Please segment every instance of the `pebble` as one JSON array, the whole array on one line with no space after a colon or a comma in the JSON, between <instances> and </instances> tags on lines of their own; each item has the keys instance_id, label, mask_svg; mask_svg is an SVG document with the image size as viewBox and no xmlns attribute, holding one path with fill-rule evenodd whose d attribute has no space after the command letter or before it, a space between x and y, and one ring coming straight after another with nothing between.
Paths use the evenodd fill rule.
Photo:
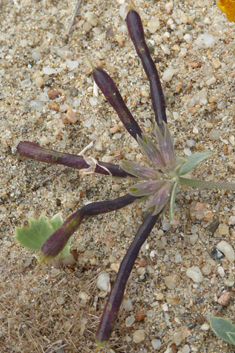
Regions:
<instances>
[{"instance_id":1,"label":"pebble","mask_svg":"<svg viewBox=\"0 0 235 353\"><path fill-rule=\"evenodd\" d=\"M154 350L155 348L155 350L160 348L161 346L161 341L158 339L153 339L151 342L151 344L153 348Z\"/></svg>"},{"instance_id":2,"label":"pebble","mask_svg":"<svg viewBox=\"0 0 235 353\"><path fill-rule=\"evenodd\" d=\"M133 310L133 306L131 301L132 300L128 299L127 300L123 302L123 308L127 311L132 311Z\"/></svg>"},{"instance_id":3,"label":"pebble","mask_svg":"<svg viewBox=\"0 0 235 353\"><path fill-rule=\"evenodd\" d=\"M221 130L215 129L211 131L209 135L209 139L213 141L215 141L219 139L222 133Z\"/></svg>"},{"instance_id":4,"label":"pebble","mask_svg":"<svg viewBox=\"0 0 235 353\"><path fill-rule=\"evenodd\" d=\"M58 73L57 72L57 70L53 68L47 67L43 67L43 73L46 75L50 75Z\"/></svg>"},{"instance_id":5,"label":"pebble","mask_svg":"<svg viewBox=\"0 0 235 353\"><path fill-rule=\"evenodd\" d=\"M35 82L36 86L40 88L41 87L44 85L44 79L43 78L39 76L40 77L36 77Z\"/></svg>"},{"instance_id":6,"label":"pebble","mask_svg":"<svg viewBox=\"0 0 235 353\"><path fill-rule=\"evenodd\" d=\"M225 257L224 253L219 250L216 248L214 248L210 253L211 258L215 260L224 258Z\"/></svg>"},{"instance_id":7,"label":"pebble","mask_svg":"<svg viewBox=\"0 0 235 353\"><path fill-rule=\"evenodd\" d=\"M165 4L165 9L167 14L170 14L172 11L174 6L173 2L169 2Z\"/></svg>"},{"instance_id":8,"label":"pebble","mask_svg":"<svg viewBox=\"0 0 235 353\"><path fill-rule=\"evenodd\" d=\"M43 102L39 100L31 100L29 103L29 107L32 109L30 110L41 111L44 107L45 106Z\"/></svg>"},{"instance_id":9,"label":"pebble","mask_svg":"<svg viewBox=\"0 0 235 353\"><path fill-rule=\"evenodd\" d=\"M219 304L223 306L225 306L229 303L231 296L232 292L226 292L224 293L219 297L217 301L218 303Z\"/></svg>"},{"instance_id":10,"label":"pebble","mask_svg":"<svg viewBox=\"0 0 235 353\"><path fill-rule=\"evenodd\" d=\"M135 317L132 315L128 317L127 317L125 321L126 328L127 327L131 327L135 321Z\"/></svg>"},{"instance_id":11,"label":"pebble","mask_svg":"<svg viewBox=\"0 0 235 353\"><path fill-rule=\"evenodd\" d=\"M80 292L79 292L78 296L80 300L83 305L87 305L86 304L88 301L90 297L89 296L86 292L82 291Z\"/></svg>"},{"instance_id":12,"label":"pebble","mask_svg":"<svg viewBox=\"0 0 235 353\"><path fill-rule=\"evenodd\" d=\"M194 281L195 283L199 283L203 281L204 279L204 277L199 267L197 266L193 266L189 268L188 268L186 272L187 277L188 277Z\"/></svg>"},{"instance_id":13,"label":"pebble","mask_svg":"<svg viewBox=\"0 0 235 353\"><path fill-rule=\"evenodd\" d=\"M50 90L47 92L49 99L53 100L59 97L59 95L60 97L62 93L58 90Z\"/></svg>"},{"instance_id":14,"label":"pebble","mask_svg":"<svg viewBox=\"0 0 235 353\"><path fill-rule=\"evenodd\" d=\"M189 345L184 345L181 350L182 352L183 353L190 353L190 349Z\"/></svg>"},{"instance_id":15,"label":"pebble","mask_svg":"<svg viewBox=\"0 0 235 353\"><path fill-rule=\"evenodd\" d=\"M210 326L207 322L202 325L201 324L201 328L200 326L201 330L206 331L210 329Z\"/></svg>"},{"instance_id":16,"label":"pebble","mask_svg":"<svg viewBox=\"0 0 235 353\"><path fill-rule=\"evenodd\" d=\"M147 27L150 33L152 33L152 34L156 32L160 27L160 22L158 18L159 17L152 17L149 22L148 21Z\"/></svg>"},{"instance_id":17,"label":"pebble","mask_svg":"<svg viewBox=\"0 0 235 353\"><path fill-rule=\"evenodd\" d=\"M97 25L99 21L98 17L93 13L88 11L88 13L87 11L84 17L85 17L85 18L89 23L91 25L94 27L97 26Z\"/></svg>"},{"instance_id":18,"label":"pebble","mask_svg":"<svg viewBox=\"0 0 235 353\"><path fill-rule=\"evenodd\" d=\"M177 287L180 280L180 277L178 273L173 273L175 274L172 274L168 276L166 276L164 281L166 285L169 289L175 289Z\"/></svg>"},{"instance_id":19,"label":"pebble","mask_svg":"<svg viewBox=\"0 0 235 353\"><path fill-rule=\"evenodd\" d=\"M172 69L168 68L170 69L166 69L164 72L162 77L163 81L167 82L171 81L172 77L176 74L178 70Z\"/></svg>"},{"instance_id":20,"label":"pebble","mask_svg":"<svg viewBox=\"0 0 235 353\"><path fill-rule=\"evenodd\" d=\"M142 342L145 338L145 331L141 329L137 330L136 330L133 335L133 339L134 343L138 343Z\"/></svg>"},{"instance_id":21,"label":"pebble","mask_svg":"<svg viewBox=\"0 0 235 353\"><path fill-rule=\"evenodd\" d=\"M193 234L190 235L189 240L190 238L190 242L193 246L194 245L197 243L198 239L198 234L193 233Z\"/></svg>"},{"instance_id":22,"label":"pebble","mask_svg":"<svg viewBox=\"0 0 235 353\"><path fill-rule=\"evenodd\" d=\"M228 235L229 233L229 228L225 223L221 223L218 228L218 231L220 235Z\"/></svg>"},{"instance_id":23,"label":"pebble","mask_svg":"<svg viewBox=\"0 0 235 353\"><path fill-rule=\"evenodd\" d=\"M65 298L61 296L60 296L56 298L56 300L59 305L63 305L65 302Z\"/></svg>"},{"instance_id":24,"label":"pebble","mask_svg":"<svg viewBox=\"0 0 235 353\"><path fill-rule=\"evenodd\" d=\"M102 272L98 275L97 282L97 288L101 290L102 291L109 292L111 288L110 281L110 275L106 272Z\"/></svg>"},{"instance_id":25,"label":"pebble","mask_svg":"<svg viewBox=\"0 0 235 353\"><path fill-rule=\"evenodd\" d=\"M220 265L217 269L217 270L219 274L222 278L225 276L225 272L223 267L221 266Z\"/></svg>"},{"instance_id":26,"label":"pebble","mask_svg":"<svg viewBox=\"0 0 235 353\"><path fill-rule=\"evenodd\" d=\"M69 59L66 59L66 62L70 71L72 71L76 68L78 67L78 61L73 61Z\"/></svg>"},{"instance_id":27,"label":"pebble","mask_svg":"<svg viewBox=\"0 0 235 353\"><path fill-rule=\"evenodd\" d=\"M196 40L195 39L195 44L200 48L205 49L203 48L208 48L213 47L217 40L217 38L210 34L206 34L200 34Z\"/></svg>"},{"instance_id":28,"label":"pebble","mask_svg":"<svg viewBox=\"0 0 235 353\"><path fill-rule=\"evenodd\" d=\"M78 118L76 114L72 109L73 108L69 108L66 113L65 116L68 121L72 124L76 123L78 120Z\"/></svg>"},{"instance_id":29,"label":"pebble","mask_svg":"<svg viewBox=\"0 0 235 353\"><path fill-rule=\"evenodd\" d=\"M231 245L227 242L226 241L222 241L218 243L216 247L217 247L217 249L221 251L225 256L228 261L233 262L235 259L235 254L234 250Z\"/></svg>"}]
</instances>

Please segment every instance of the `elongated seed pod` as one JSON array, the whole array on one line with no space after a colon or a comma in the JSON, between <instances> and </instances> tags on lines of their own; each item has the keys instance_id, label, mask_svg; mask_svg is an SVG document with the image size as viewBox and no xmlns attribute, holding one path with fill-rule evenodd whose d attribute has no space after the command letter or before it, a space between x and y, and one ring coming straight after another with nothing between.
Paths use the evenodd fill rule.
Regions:
<instances>
[{"instance_id":1,"label":"elongated seed pod","mask_svg":"<svg viewBox=\"0 0 235 353\"><path fill-rule=\"evenodd\" d=\"M167 123L166 114L165 101L158 73L155 65L151 57L149 50L145 41L144 32L140 16L135 10L130 10L127 15L126 20L127 25L130 37L135 47L136 51L142 62L143 67L149 80L150 84L150 88L152 103L155 114L155 119L162 132L164 131L163 122Z\"/></svg>"},{"instance_id":2,"label":"elongated seed pod","mask_svg":"<svg viewBox=\"0 0 235 353\"><path fill-rule=\"evenodd\" d=\"M127 193L126 195L110 201L103 201L91 203L84 206L80 209L74 213L63 223L61 227L56 230L47 240L42 247L43 259L52 258L58 255L62 250L66 244L69 239L78 228L83 220L84 216L92 216L101 214L106 213L117 210L126 206L134 202L138 198Z\"/></svg>"},{"instance_id":3,"label":"elongated seed pod","mask_svg":"<svg viewBox=\"0 0 235 353\"><path fill-rule=\"evenodd\" d=\"M120 119L129 133L137 140L137 136L142 137L142 132L139 126L132 115L130 111L125 104L121 95L117 87L114 82L111 78L106 72L101 69L94 68L93 71L93 76L96 83L108 101L116 111Z\"/></svg>"},{"instance_id":4,"label":"elongated seed pod","mask_svg":"<svg viewBox=\"0 0 235 353\"><path fill-rule=\"evenodd\" d=\"M155 224L160 214L154 215L153 217L151 211L146 217L143 223L140 227L125 256L122 261L114 284L112 288L101 319L98 330L96 335L98 346L99 347L107 343L109 339L113 329L118 313L123 297L127 281L131 272L140 249L143 244L147 238Z\"/></svg>"},{"instance_id":5,"label":"elongated seed pod","mask_svg":"<svg viewBox=\"0 0 235 353\"><path fill-rule=\"evenodd\" d=\"M19 143L17 147L17 151L23 156L39 161L52 164L58 164L77 169L82 169L89 168L89 165L87 164L82 156L72 154L64 153L59 152L55 150L45 148L38 145L38 144L26 141L24 141ZM105 175L109 175L109 171L112 176L125 178L132 175L121 169L119 165L98 161L94 172Z\"/></svg>"}]
</instances>

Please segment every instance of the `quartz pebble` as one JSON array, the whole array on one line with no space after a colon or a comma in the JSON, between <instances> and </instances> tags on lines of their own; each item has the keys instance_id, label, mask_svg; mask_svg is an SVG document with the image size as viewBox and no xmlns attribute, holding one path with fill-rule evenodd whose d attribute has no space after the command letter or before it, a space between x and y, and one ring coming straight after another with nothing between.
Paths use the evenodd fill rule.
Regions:
<instances>
[{"instance_id":1,"label":"quartz pebble","mask_svg":"<svg viewBox=\"0 0 235 353\"><path fill-rule=\"evenodd\" d=\"M218 303L219 304L223 306L225 306L229 303L231 296L232 292L226 292L224 293L219 297L217 301Z\"/></svg>"},{"instance_id":2,"label":"quartz pebble","mask_svg":"<svg viewBox=\"0 0 235 353\"><path fill-rule=\"evenodd\" d=\"M169 289L173 289L177 287L180 280L180 278L179 274L175 273L165 277L165 283L166 285Z\"/></svg>"},{"instance_id":3,"label":"quartz pebble","mask_svg":"<svg viewBox=\"0 0 235 353\"><path fill-rule=\"evenodd\" d=\"M186 272L187 277L188 277L194 281L195 283L199 283L203 281L204 278L202 273L199 267L197 266L193 266L189 268L188 268Z\"/></svg>"},{"instance_id":4,"label":"quartz pebble","mask_svg":"<svg viewBox=\"0 0 235 353\"><path fill-rule=\"evenodd\" d=\"M131 327L135 321L135 317L132 315L128 317L127 317L125 321L126 328L127 327Z\"/></svg>"},{"instance_id":5,"label":"quartz pebble","mask_svg":"<svg viewBox=\"0 0 235 353\"><path fill-rule=\"evenodd\" d=\"M217 40L217 38L210 34L200 34L196 40L195 39L195 44L200 48L205 49L203 48L208 48L213 47Z\"/></svg>"},{"instance_id":6,"label":"quartz pebble","mask_svg":"<svg viewBox=\"0 0 235 353\"><path fill-rule=\"evenodd\" d=\"M220 235L225 235L229 234L229 228L225 223L221 223L218 228L218 231Z\"/></svg>"},{"instance_id":7,"label":"quartz pebble","mask_svg":"<svg viewBox=\"0 0 235 353\"><path fill-rule=\"evenodd\" d=\"M102 291L109 292L111 287L110 282L110 275L106 272L101 272L98 276L97 281L97 285L98 289L100 289Z\"/></svg>"},{"instance_id":8,"label":"quartz pebble","mask_svg":"<svg viewBox=\"0 0 235 353\"><path fill-rule=\"evenodd\" d=\"M47 67L43 67L43 73L46 75L52 75L57 73L57 70L53 68Z\"/></svg>"},{"instance_id":9,"label":"quartz pebble","mask_svg":"<svg viewBox=\"0 0 235 353\"><path fill-rule=\"evenodd\" d=\"M39 76L40 77L36 77L35 82L36 86L40 88L41 87L44 85L44 79L43 78Z\"/></svg>"},{"instance_id":10,"label":"quartz pebble","mask_svg":"<svg viewBox=\"0 0 235 353\"><path fill-rule=\"evenodd\" d=\"M221 251L225 256L228 261L233 262L235 259L235 254L234 250L231 245L227 242L226 241L222 241L218 243L216 247L217 247L217 249Z\"/></svg>"},{"instance_id":11,"label":"quartz pebble","mask_svg":"<svg viewBox=\"0 0 235 353\"><path fill-rule=\"evenodd\" d=\"M147 27L150 33L155 33L160 27L160 22L158 18L159 17L155 17L151 18L147 25Z\"/></svg>"},{"instance_id":12,"label":"quartz pebble","mask_svg":"<svg viewBox=\"0 0 235 353\"><path fill-rule=\"evenodd\" d=\"M170 69L166 69L163 74L163 78L162 76L163 81L167 82L171 81L172 77L176 74L178 70L172 69L168 68Z\"/></svg>"},{"instance_id":13,"label":"quartz pebble","mask_svg":"<svg viewBox=\"0 0 235 353\"><path fill-rule=\"evenodd\" d=\"M160 348L161 346L161 341L158 339L153 339L151 342L151 344L153 348L154 350L155 348L155 350Z\"/></svg>"},{"instance_id":14,"label":"quartz pebble","mask_svg":"<svg viewBox=\"0 0 235 353\"><path fill-rule=\"evenodd\" d=\"M131 301L132 300L128 299L127 300L123 302L123 308L127 311L132 311L133 310L133 306Z\"/></svg>"},{"instance_id":15,"label":"quartz pebble","mask_svg":"<svg viewBox=\"0 0 235 353\"><path fill-rule=\"evenodd\" d=\"M190 349L189 345L184 345L181 350L182 352L183 353L190 353Z\"/></svg>"},{"instance_id":16,"label":"quartz pebble","mask_svg":"<svg viewBox=\"0 0 235 353\"><path fill-rule=\"evenodd\" d=\"M145 338L145 331L141 329L137 330L136 330L133 335L133 339L134 343L138 343L142 342Z\"/></svg>"},{"instance_id":17,"label":"quartz pebble","mask_svg":"<svg viewBox=\"0 0 235 353\"><path fill-rule=\"evenodd\" d=\"M59 296L59 298L58 296L56 300L59 305L63 305L65 302L65 298L61 296Z\"/></svg>"}]
</instances>

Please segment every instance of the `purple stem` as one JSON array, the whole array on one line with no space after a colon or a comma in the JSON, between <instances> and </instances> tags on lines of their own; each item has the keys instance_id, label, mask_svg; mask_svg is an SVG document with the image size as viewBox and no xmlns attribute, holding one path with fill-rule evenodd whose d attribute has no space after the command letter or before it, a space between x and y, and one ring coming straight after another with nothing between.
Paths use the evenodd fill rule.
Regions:
<instances>
[{"instance_id":1,"label":"purple stem","mask_svg":"<svg viewBox=\"0 0 235 353\"><path fill-rule=\"evenodd\" d=\"M152 216L152 212L149 212L144 221L140 227L125 256L122 261L114 284L112 288L107 302L102 316L100 322L98 330L96 336L99 347L105 344L108 340L112 332L124 294L126 284L131 272L140 249L143 244L147 238L155 224L160 214Z\"/></svg>"},{"instance_id":2,"label":"purple stem","mask_svg":"<svg viewBox=\"0 0 235 353\"><path fill-rule=\"evenodd\" d=\"M142 132L139 126L132 115L130 111L125 104L121 95L117 87L114 82L111 78L106 72L101 69L94 68L93 71L93 76L96 83L108 101L116 111L120 119L129 133L137 140L137 136L142 137Z\"/></svg>"},{"instance_id":3,"label":"purple stem","mask_svg":"<svg viewBox=\"0 0 235 353\"><path fill-rule=\"evenodd\" d=\"M129 34L134 45L137 53L141 60L145 71L150 83L150 88L152 103L155 114L155 119L163 134L164 130L164 126L163 122L167 123L166 114L165 101L158 73L155 65L152 59L147 45L145 41L144 32L140 16L136 11L130 10L127 15L126 20Z\"/></svg>"},{"instance_id":4,"label":"purple stem","mask_svg":"<svg viewBox=\"0 0 235 353\"><path fill-rule=\"evenodd\" d=\"M26 141L24 141L19 143L17 147L17 151L23 156L39 161L52 164L59 164L76 169L80 169L89 168L89 165L85 161L83 157L78 155L73 154L63 153L50 149L45 148L38 145L38 144ZM95 172L101 174L105 175L109 175L109 171L112 176L125 178L132 175L126 172L120 168L120 166L114 164L101 162L99 160L96 166Z\"/></svg>"},{"instance_id":5,"label":"purple stem","mask_svg":"<svg viewBox=\"0 0 235 353\"><path fill-rule=\"evenodd\" d=\"M66 244L69 239L78 228L83 220L84 216L92 216L106 213L120 209L134 202L139 198L128 194L113 200L96 202L91 203L84 206L74 213L63 223L61 227L56 230L47 240L43 245L41 250L44 258L51 258L57 256L62 250Z\"/></svg>"}]
</instances>

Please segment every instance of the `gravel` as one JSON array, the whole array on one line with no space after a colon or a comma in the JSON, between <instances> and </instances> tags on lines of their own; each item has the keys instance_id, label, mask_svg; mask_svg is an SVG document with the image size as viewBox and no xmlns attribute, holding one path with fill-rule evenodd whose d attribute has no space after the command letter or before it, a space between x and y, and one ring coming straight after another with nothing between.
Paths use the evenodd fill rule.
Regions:
<instances>
[{"instance_id":1,"label":"gravel","mask_svg":"<svg viewBox=\"0 0 235 353\"><path fill-rule=\"evenodd\" d=\"M0 134L1 182L0 186L1 258L1 294L2 314L0 318L1 344L4 351L31 352L34 346L36 350L49 351L62 349L66 352L93 352L95 348L95 332L107 298L109 287L114 282L117 268L144 217L143 204L135 204L117 212L85 220L72 239L72 259L55 270L49 263L35 271L37 263L33 252L19 247L13 238L15 226L19 226L31 216L37 217L42 213L50 217L61 211L64 219L88 202L112 199L124 194L132 182L93 175L81 178L76 171L25 159L16 154L16 146L20 141L27 140L61 151L77 154L94 139L98 143L90 153L95 158L118 164L121 158L128 158L145 164L145 159L118 119L117 115L94 86L87 56L97 66L107 70L116 82L125 100L145 133L153 138L154 122L147 80L127 33L124 20L127 9L126 1L83 1L69 38L65 35L76 3L69 2L17 1L1 0L0 63ZM223 316L235 323L232 287L234 283L234 232L235 218L234 193L230 192L182 187L177 194L174 220L169 220L167 212L153 230L143 250L146 263L142 268L137 260L127 286L124 302L108 350L150 353L154 349L159 352L172 351L169 345L173 337L182 353L193 352L233 353L234 349L216 337L210 330L206 332L195 324L199 312L205 317ZM174 136L176 154L181 155L210 150L214 156L191 173L191 177L209 180L234 181L235 161L234 79L235 75L234 62L235 48L234 23L229 23L223 13L210 0L185 2L148 1L136 0L135 4L143 20L146 36L161 78L166 99L168 124ZM125 327L126 317L134 317L139 308L145 312L144 320ZM223 293L231 291L231 298L222 311L217 301ZM216 247L225 254L225 258L210 259L210 251ZM104 280L105 286L99 289L96 284L101 272L108 274L110 279ZM214 232L207 232L207 228L217 220L224 227ZM61 95L51 100L48 96L49 90L59 90ZM137 331L138 344L133 341L133 334ZM203 210L196 210L198 203L203 205ZM53 176L43 185L43 179ZM35 184L41 185L38 189L34 189Z\"/></svg>"}]
</instances>

